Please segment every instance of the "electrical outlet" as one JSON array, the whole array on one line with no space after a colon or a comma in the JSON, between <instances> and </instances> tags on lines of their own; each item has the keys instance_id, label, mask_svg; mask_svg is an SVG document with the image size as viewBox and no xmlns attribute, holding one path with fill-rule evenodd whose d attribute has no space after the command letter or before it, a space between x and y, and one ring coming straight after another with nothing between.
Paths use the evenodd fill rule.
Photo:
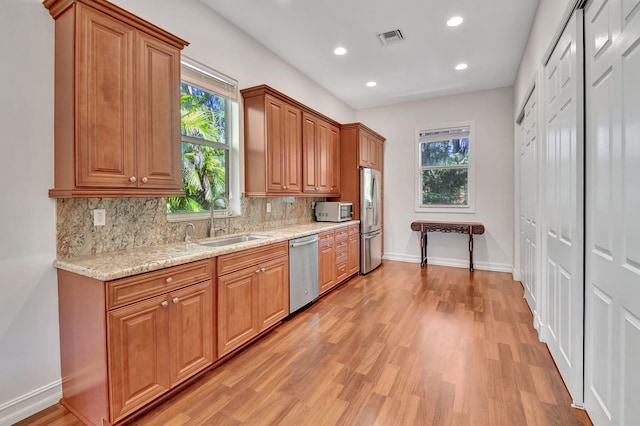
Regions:
<instances>
[{"instance_id":1,"label":"electrical outlet","mask_svg":"<svg viewBox=\"0 0 640 426\"><path fill-rule=\"evenodd\" d=\"M266 212L269 213L271 212L271 204L272 203L268 202L266 204Z\"/></svg>"},{"instance_id":2,"label":"electrical outlet","mask_svg":"<svg viewBox=\"0 0 640 426\"><path fill-rule=\"evenodd\" d=\"M106 223L106 214L104 209L95 209L93 210L94 220L94 226L104 226Z\"/></svg>"}]
</instances>

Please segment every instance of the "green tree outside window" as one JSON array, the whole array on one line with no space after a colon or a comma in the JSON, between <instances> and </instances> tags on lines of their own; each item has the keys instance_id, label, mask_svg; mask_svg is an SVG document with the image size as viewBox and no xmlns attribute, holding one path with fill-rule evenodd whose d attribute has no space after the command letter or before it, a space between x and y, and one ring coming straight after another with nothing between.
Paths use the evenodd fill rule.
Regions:
<instances>
[{"instance_id":1,"label":"green tree outside window","mask_svg":"<svg viewBox=\"0 0 640 426\"><path fill-rule=\"evenodd\" d=\"M182 165L183 187L186 197L168 197L167 202L168 213L203 212L210 208L211 201L217 196L223 196L228 197L228 179L229 149L227 125L229 106L229 100L225 98L183 82L181 86L181 124L182 146Z\"/></svg>"}]
</instances>

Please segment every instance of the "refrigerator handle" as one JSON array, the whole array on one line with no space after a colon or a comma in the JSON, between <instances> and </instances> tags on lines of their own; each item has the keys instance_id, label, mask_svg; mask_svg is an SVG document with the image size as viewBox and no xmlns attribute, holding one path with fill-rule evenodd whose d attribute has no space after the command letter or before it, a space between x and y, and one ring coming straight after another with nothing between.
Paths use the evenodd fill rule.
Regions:
<instances>
[{"instance_id":1,"label":"refrigerator handle","mask_svg":"<svg viewBox=\"0 0 640 426\"><path fill-rule=\"evenodd\" d=\"M383 232L381 231L376 231L368 234L364 234L364 239L367 240L375 238L381 234Z\"/></svg>"},{"instance_id":2,"label":"refrigerator handle","mask_svg":"<svg viewBox=\"0 0 640 426\"><path fill-rule=\"evenodd\" d=\"M374 211L374 215L373 220L375 225L378 226L379 224L379 202L380 192L377 187L378 183L378 177L376 174L372 174L372 196Z\"/></svg>"}]
</instances>

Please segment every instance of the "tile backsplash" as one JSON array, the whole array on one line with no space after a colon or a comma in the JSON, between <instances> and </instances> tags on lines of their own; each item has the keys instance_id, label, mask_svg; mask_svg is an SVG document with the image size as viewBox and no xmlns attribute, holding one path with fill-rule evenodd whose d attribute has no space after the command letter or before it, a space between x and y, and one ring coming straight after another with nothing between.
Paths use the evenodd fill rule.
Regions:
<instances>
[{"instance_id":1,"label":"tile backsplash","mask_svg":"<svg viewBox=\"0 0 640 426\"><path fill-rule=\"evenodd\" d=\"M209 232L209 219L194 220L171 222L167 219L165 198L79 198L75 199L58 199L56 208L57 224L57 258L67 258L81 255L96 254L137 247L152 246L177 242L184 240L186 224L190 222L195 225L194 239L205 238ZM242 197L241 202L242 215L219 221L223 228L228 228L227 233L251 232L312 222L313 218L312 203L325 198L296 198L292 199ZM93 226L93 209L104 209L106 213L106 224L102 226ZM266 212L266 202L271 203L271 213Z\"/></svg>"}]
</instances>

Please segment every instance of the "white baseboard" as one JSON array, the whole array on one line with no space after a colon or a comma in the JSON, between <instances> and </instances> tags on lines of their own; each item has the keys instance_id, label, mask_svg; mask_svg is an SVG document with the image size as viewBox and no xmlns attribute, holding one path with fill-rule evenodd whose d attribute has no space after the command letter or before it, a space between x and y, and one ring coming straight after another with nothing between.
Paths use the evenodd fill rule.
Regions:
<instances>
[{"instance_id":1,"label":"white baseboard","mask_svg":"<svg viewBox=\"0 0 640 426\"><path fill-rule=\"evenodd\" d=\"M428 260L428 264L443 266L462 268L469 269L469 263L468 259L464 260L456 259L429 257ZM485 262L474 261L474 270L484 270L489 271L513 273L513 266L508 264L504 264ZM390 253L385 252L383 256L383 260L390 260L411 263L420 263L420 257L418 256L402 254Z\"/></svg>"},{"instance_id":2,"label":"white baseboard","mask_svg":"<svg viewBox=\"0 0 640 426\"><path fill-rule=\"evenodd\" d=\"M36 413L57 403L62 396L61 379L25 394L5 403L0 404L0 426L7 426L24 419Z\"/></svg>"}]
</instances>

